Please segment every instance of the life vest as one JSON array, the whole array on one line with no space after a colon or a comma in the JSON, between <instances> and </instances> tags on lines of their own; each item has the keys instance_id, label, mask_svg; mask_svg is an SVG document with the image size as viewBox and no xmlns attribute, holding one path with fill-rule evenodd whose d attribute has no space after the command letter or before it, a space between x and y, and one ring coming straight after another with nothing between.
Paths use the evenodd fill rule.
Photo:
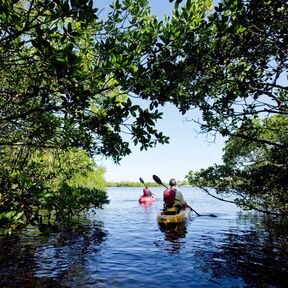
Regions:
<instances>
[{"instance_id":1,"label":"life vest","mask_svg":"<svg viewBox=\"0 0 288 288\"><path fill-rule=\"evenodd\" d=\"M176 190L168 188L164 191L164 199L165 207L168 208L172 208L174 206L175 200Z\"/></svg>"},{"instance_id":2,"label":"life vest","mask_svg":"<svg viewBox=\"0 0 288 288\"><path fill-rule=\"evenodd\" d=\"M150 192L149 194L150 190L148 188L144 188L143 191L143 195L145 196L149 196Z\"/></svg>"}]
</instances>

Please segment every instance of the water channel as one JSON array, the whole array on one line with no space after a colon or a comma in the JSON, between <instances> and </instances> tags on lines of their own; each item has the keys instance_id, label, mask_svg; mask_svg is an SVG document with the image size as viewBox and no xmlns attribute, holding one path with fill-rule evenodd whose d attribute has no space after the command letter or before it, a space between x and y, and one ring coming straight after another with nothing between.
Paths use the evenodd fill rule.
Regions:
<instances>
[{"instance_id":1,"label":"water channel","mask_svg":"<svg viewBox=\"0 0 288 288\"><path fill-rule=\"evenodd\" d=\"M138 201L142 188L108 188L110 203L102 209L87 211L87 218L75 227L48 236L40 235L33 228L26 229L24 233L0 240L0 287L145 287L163 287L167 288L188 287L288 287L288 265L287 230L272 233L260 226L257 217L251 217L232 204L219 201L212 198L198 189L188 187L179 187L186 199L199 214L217 214L216 218L203 216L197 217L193 216L185 225L166 230L159 227L156 217L163 204L162 199L163 189L159 187L151 189L158 199L150 205L140 205Z\"/></svg>"}]
</instances>

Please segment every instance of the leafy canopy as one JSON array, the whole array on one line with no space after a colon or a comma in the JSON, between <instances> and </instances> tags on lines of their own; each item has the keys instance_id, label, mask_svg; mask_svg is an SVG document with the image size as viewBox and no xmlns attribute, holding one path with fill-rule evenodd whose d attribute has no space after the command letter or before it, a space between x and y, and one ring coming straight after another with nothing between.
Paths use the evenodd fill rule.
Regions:
<instances>
[{"instance_id":1,"label":"leafy canopy","mask_svg":"<svg viewBox=\"0 0 288 288\"><path fill-rule=\"evenodd\" d=\"M48 0L24 0L18 1L6 0L0 2L0 74L1 78L0 95L0 181L1 185L0 198L0 233L9 233L28 224L36 225L42 230L71 218L89 207L102 207L107 201L107 195L103 190L106 185L103 176L104 170L99 168L90 157L98 154L112 157L117 163L124 156L130 153L129 139L123 137L123 132L129 134L134 143L140 145L140 149L146 149L160 143L166 143L169 139L155 129L156 122L163 115L156 109L145 109L135 104L126 79L137 72L137 66L145 61L145 54L156 40L158 33L146 1L115 1L105 15L93 6L93 0L52 1Z\"/></svg>"},{"instance_id":2,"label":"leafy canopy","mask_svg":"<svg viewBox=\"0 0 288 288\"><path fill-rule=\"evenodd\" d=\"M246 139L242 139L232 136L227 140L224 152L222 165L215 165L197 172L190 171L188 175L188 180L190 184L201 186L205 191L209 191L208 187L213 187L218 194L229 195L232 191L236 196L235 203L246 209L255 209L262 212L278 216L288 216L288 196L287 192L288 178L288 174L287 163L288 159L287 150L283 148L274 146L267 143L262 143L250 141ZM263 139L275 142L284 146L288 144L288 118L281 115L276 115L272 117L260 120L255 120L250 123L249 133L258 139Z\"/></svg>"},{"instance_id":3,"label":"leafy canopy","mask_svg":"<svg viewBox=\"0 0 288 288\"><path fill-rule=\"evenodd\" d=\"M46 192L47 176L52 177L47 165L40 174L44 179L38 189L37 149L57 149L82 148L90 154L98 154L111 157L117 162L131 152L127 138L123 138L123 132L128 133L135 144L139 144L141 149L146 149L156 144L168 142L168 138L155 129L156 121L162 117L157 107L169 102L175 104L184 115L196 108L202 112L202 118L199 122L203 131L219 133L230 137L224 155L225 166L207 169L205 179L213 182L218 176L218 191L224 191L235 182L235 189L243 196L240 204L276 213L285 213L287 202L281 175L286 175L282 160L287 158L286 124L288 94L285 80L287 76L287 30L288 6L285 0L264 1L224 0L212 9L212 0L198 0L176 1L172 16L159 21L151 15L147 0L115 0L106 14L93 7L93 1L83 0L64 1L34 0L11 1L1 1L0 18L0 130L1 180L1 204L17 226L25 212L25 219L38 222L42 218L33 212L35 206L40 210L39 194ZM56 211L69 211L70 215L79 210L80 194L72 186L83 176L75 175L71 169L63 177L53 181L55 198L47 198ZM134 96L150 103L148 110L135 103ZM90 199L84 206L94 201L90 190L85 199ZM102 198L94 205L100 205L106 201ZM238 143L235 137L241 137L242 141ZM38 193L35 201L33 193ZM285 125L274 124L278 121ZM15 163L10 159L13 154ZM248 157L252 163L247 164Z\"/></svg>"},{"instance_id":4,"label":"leafy canopy","mask_svg":"<svg viewBox=\"0 0 288 288\"><path fill-rule=\"evenodd\" d=\"M74 216L78 215L83 211L92 207L97 208L101 208L109 202L105 191L106 183L104 176L105 170L97 165L84 150L71 149L67 151L52 149L41 151L35 148L13 147L6 148L0 164L0 178L1 182L0 201L0 234L9 234L14 231L26 227L28 224L39 227L40 231L45 232L53 226L57 228L71 222Z\"/></svg>"},{"instance_id":5,"label":"leafy canopy","mask_svg":"<svg viewBox=\"0 0 288 288\"><path fill-rule=\"evenodd\" d=\"M277 115L287 115L288 107L287 71L288 59L288 36L287 29L288 7L286 0L262 1L224 0L211 9L211 1L189 0L187 1L176 1L173 15L164 23L160 23L159 36L153 50L149 53L147 63L138 69L139 75L132 89L142 97L151 101L151 107L163 105L167 102L175 104L183 114L190 112L192 119L200 123L203 131L220 133L224 136L237 134L238 138L244 135L239 127L244 128L247 120ZM195 107L202 112L202 119L196 119L193 114ZM153 78L157 80L150 85ZM272 141L271 145L278 144Z\"/></svg>"},{"instance_id":6,"label":"leafy canopy","mask_svg":"<svg viewBox=\"0 0 288 288\"><path fill-rule=\"evenodd\" d=\"M139 143L142 150L154 146L157 142L166 143L169 139L153 127L162 114L156 109L152 110L144 109L133 103L128 95L130 91L125 80L136 73L138 64L143 62L146 51L157 37L157 30L152 24L154 20L147 5L147 1L115 1L107 15L102 16L91 0L55 1L41 0L12 1L8 0L1 3L0 22L0 73L1 77L0 98L0 123L1 127L0 146L29 146L45 148L61 148L76 147L83 148L91 153L110 156L117 162L124 156L131 152L127 140L122 138L122 132L129 133L135 144Z\"/></svg>"}]
</instances>

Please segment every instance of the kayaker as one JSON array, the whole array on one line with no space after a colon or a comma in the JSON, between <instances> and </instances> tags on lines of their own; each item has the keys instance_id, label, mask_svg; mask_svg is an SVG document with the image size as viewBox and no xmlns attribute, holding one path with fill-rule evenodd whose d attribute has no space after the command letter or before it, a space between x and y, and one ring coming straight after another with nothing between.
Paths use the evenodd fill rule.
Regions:
<instances>
[{"instance_id":1,"label":"kayaker","mask_svg":"<svg viewBox=\"0 0 288 288\"><path fill-rule=\"evenodd\" d=\"M164 202L164 208L165 214L176 214L178 213L183 209L187 208L188 206L181 192L176 189L177 183L176 185L176 181L174 178L170 179L169 184L170 188L167 188L164 192L163 198Z\"/></svg>"},{"instance_id":2,"label":"kayaker","mask_svg":"<svg viewBox=\"0 0 288 288\"><path fill-rule=\"evenodd\" d=\"M148 187L146 186L143 190L143 196L148 197L152 196L152 193Z\"/></svg>"}]
</instances>

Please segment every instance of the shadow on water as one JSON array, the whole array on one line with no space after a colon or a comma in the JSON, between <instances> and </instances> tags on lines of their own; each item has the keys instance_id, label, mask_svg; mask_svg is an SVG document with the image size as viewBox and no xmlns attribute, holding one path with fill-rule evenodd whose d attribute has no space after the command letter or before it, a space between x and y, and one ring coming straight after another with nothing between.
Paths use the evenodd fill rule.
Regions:
<instances>
[{"instance_id":1,"label":"shadow on water","mask_svg":"<svg viewBox=\"0 0 288 288\"><path fill-rule=\"evenodd\" d=\"M217 247L207 247L206 253L199 252L197 256L202 260L201 270L206 273L210 274L214 280L221 279L242 279L245 283L245 287L287 287L288 279L288 251L287 247L288 239L288 227L287 223L275 223L270 227L259 223L264 219L254 215L249 216L240 214L238 221L244 223L249 220L250 224L254 222L250 229L242 231L232 229L223 235L222 244L218 244Z\"/></svg>"},{"instance_id":2,"label":"shadow on water","mask_svg":"<svg viewBox=\"0 0 288 288\"><path fill-rule=\"evenodd\" d=\"M33 229L27 229L25 233L20 235L14 235L10 237L0 238L0 285L2 288L7 287L70 287L70 285L65 283L69 283L72 277L76 275L83 270L86 263L86 255L97 254L101 248L101 244L105 241L107 235L103 228L103 224L81 223L83 224L75 226L57 233L52 233L48 236L41 235Z\"/></svg>"}]
</instances>

